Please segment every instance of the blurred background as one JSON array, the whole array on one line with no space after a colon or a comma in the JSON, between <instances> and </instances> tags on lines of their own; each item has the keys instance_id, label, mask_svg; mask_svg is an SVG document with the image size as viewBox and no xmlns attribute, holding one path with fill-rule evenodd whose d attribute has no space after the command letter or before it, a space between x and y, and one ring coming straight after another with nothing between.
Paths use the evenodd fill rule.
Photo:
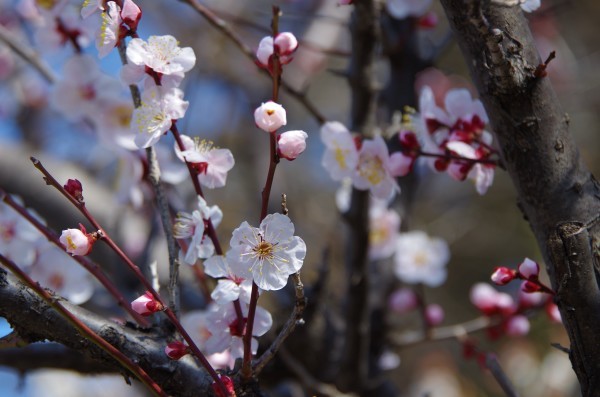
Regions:
<instances>
[{"instance_id":1,"label":"blurred background","mask_svg":"<svg viewBox=\"0 0 600 397\"><path fill-rule=\"evenodd\" d=\"M152 208L150 191L141 181L141 171L133 159L101 142L87 122L68 122L48 97L53 87L7 46L0 43L0 187L22 198L28 207L33 208L57 231L74 226L83 219L53 190L47 187L29 161L30 155L39 158L59 181L75 177L83 183L87 205L140 264L156 260L165 279L166 253ZM223 35L182 1L138 1L144 15L139 26L139 36L170 34L194 49L197 59L195 68L187 74L182 86L190 106L178 126L182 133L207 139L233 152L236 162L225 188L205 192L209 203L219 204L225 215L218 232L225 246L233 229L245 220L256 226L260 210L260 195L268 165L267 136L254 126L253 109L271 97L271 79ZM418 166L406 194L410 197L410 212L402 214L402 230L423 230L450 243L451 255L448 280L442 287L425 289L427 301L441 304L445 311L444 325L460 323L479 316L469 301L471 285L488 280L494 266L514 267L526 257L542 262L534 237L516 205L516 196L508 176L498 169L494 183L485 196L479 196L469 181L461 183ZM592 0L543 0L541 8L528 16L542 60L553 50L558 54L547 69L563 106L570 117L571 128L585 161L596 176L600 174L598 126L600 122L600 44L597 39L600 3ZM344 228L334 200L337 187L320 165L324 148L319 138L320 124L295 97L283 91L279 99L288 111L288 130L301 129L309 134L307 151L294 162L282 162L277 170L269 212L279 211L279 195L284 192L297 234L307 242L308 250L302 280L309 286L318 279L323 250L329 249L330 294L336 294L336 277L341 277L344 249ZM279 31L292 31L301 41L292 63L284 68L283 80L308 100L327 119L349 123L350 93L344 74L350 52L348 22L353 6L342 6L333 0L294 0L278 2L283 12ZM532 329L527 337L488 341L483 331L474 335L481 349L496 353L504 369L522 396L576 396L580 392L567 355L552 347L551 342L569 346L564 330L541 313L532 318ZM389 372L404 396L499 396L503 394L493 378L473 360L464 360L459 343L450 339L401 349L388 347L400 360ZM465 87L475 93L459 50L449 31L441 6L435 1L430 9L438 16L438 24L415 32L418 59L405 61L420 70L413 80L396 87L408 106L416 107L416 92L425 84L433 85L441 98L449 87ZM81 378L74 374L42 370L19 374L6 367L0 367L0 396L80 396L105 396L110 386L112 395L144 395L140 389L128 387L118 376ZM256 49L261 38L270 32L271 1L209 0L201 2L226 21L247 46ZM7 32L33 48L58 79L63 79L62 64L74 53L70 47L47 48L39 44L28 1L4 0L0 2L0 23ZM194 192L188 179L168 186L170 196L177 206L190 212ZM200 298L191 270L183 267L183 305L192 310ZM98 289L86 307L112 316L109 297ZM104 73L117 78L121 63L115 50L99 62ZM117 277L120 264L111 254L98 249L93 256ZM382 49L377 71L381 86L386 88L391 72L386 53ZM269 384L274 395L301 395L283 379ZM158 160L167 165L173 143L169 135L160 141L166 156ZM266 307L291 298L289 291L266 297ZM134 280L118 275L119 283L131 288L131 299L140 291ZM404 331L420 327L417 317L397 321ZM382 130L392 123L389 108L377 114ZM9 326L0 320L0 329L7 334ZM502 289L516 294L517 284ZM93 44L84 51L96 57ZM286 313L275 321L283 324Z\"/></svg>"}]
</instances>

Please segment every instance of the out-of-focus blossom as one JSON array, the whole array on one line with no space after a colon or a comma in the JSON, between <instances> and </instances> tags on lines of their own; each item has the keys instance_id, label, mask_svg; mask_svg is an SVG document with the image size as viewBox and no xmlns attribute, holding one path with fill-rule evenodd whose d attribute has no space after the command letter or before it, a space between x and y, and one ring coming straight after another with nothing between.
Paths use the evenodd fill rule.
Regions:
<instances>
[{"instance_id":1,"label":"out-of-focus blossom","mask_svg":"<svg viewBox=\"0 0 600 397\"><path fill-rule=\"evenodd\" d=\"M355 173L352 175L353 185L360 190L369 190L374 197L383 200L390 200L400 189L392 173L392 165L386 144L381 136L377 136L371 140L364 140L361 148L358 154L358 161Z\"/></svg>"},{"instance_id":2,"label":"out-of-focus blossom","mask_svg":"<svg viewBox=\"0 0 600 397\"><path fill-rule=\"evenodd\" d=\"M252 280L247 280L235 274L229 265L226 257L219 255L215 255L204 261L205 273L210 276L215 278L219 278L218 283L211 294L211 298L218 304L226 304L239 299L241 303L249 303L250 299L252 284Z\"/></svg>"},{"instance_id":3,"label":"out-of-focus blossom","mask_svg":"<svg viewBox=\"0 0 600 397\"><path fill-rule=\"evenodd\" d=\"M45 240L39 231L24 218L7 205L0 203L0 252L6 257L14 262L21 267L26 268L34 263L36 256L36 247Z\"/></svg>"},{"instance_id":4,"label":"out-of-focus blossom","mask_svg":"<svg viewBox=\"0 0 600 397\"><path fill-rule=\"evenodd\" d=\"M247 279L252 279L262 290L277 290L282 288L286 285L288 276L299 271L302 266L306 251L306 245L300 237L294 236L294 225L286 215L275 213L266 216L258 228L250 226L247 222L243 222L233 233L230 244L231 248L227 253L227 259L231 268L235 274Z\"/></svg>"},{"instance_id":5,"label":"out-of-focus blossom","mask_svg":"<svg viewBox=\"0 0 600 397\"><path fill-rule=\"evenodd\" d=\"M442 323L444 319L445 314L443 309L440 305L436 304L429 304L425 309L425 318L429 326L436 326Z\"/></svg>"},{"instance_id":6,"label":"out-of-focus blossom","mask_svg":"<svg viewBox=\"0 0 600 397\"><path fill-rule=\"evenodd\" d=\"M516 305L512 297L508 294L496 291L491 285L484 283L477 283L472 288L470 292L470 299L473 305L479 309L483 314L488 315L499 314L506 315L510 315L514 313L516 309Z\"/></svg>"},{"instance_id":7,"label":"out-of-focus blossom","mask_svg":"<svg viewBox=\"0 0 600 397\"><path fill-rule=\"evenodd\" d=\"M399 314L403 314L413 310L417 307L418 303L418 298L414 291L409 288L403 287L393 292L390 296L388 300L388 305L395 313Z\"/></svg>"},{"instance_id":8,"label":"out-of-focus blossom","mask_svg":"<svg viewBox=\"0 0 600 397\"><path fill-rule=\"evenodd\" d=\"M322 141L326 147L322 160L322 165L329 173L333 180L339 181L347 177L352 177L358 163L358 151L354 140L350 132L341 122L326 122L321 128L320 136Z\"/></svg>"},{"instance_id":9,"label":"out-of-focus blossom","mask_svg":"<svg viewBox=\"0 0 600 397\"><path fill-rule=\"evenodd\" d=\"M446 280L447 272L446 266L450 258L450 252L447 243L443 240L439 238L431 238L425 232L419 231L412 231L414 232L402 233L397 237L396 244L396 251L394 259L395 265L394 270L397 277L401 280L407 283L422 283L431 287L436 287L441 285Z\"/></svg>"},{"instance_id":10,"label":"out-of-focus blossom","mask_svg":"<svg viewBox=\"0 0 600 397\"><path fill-rule=\"evenodd\" d=\"M521 2L520 6L522 10L529 13L534 11L538 9L541 5L541 0L526 0L522 2Z\"/></svg>"},{"instance_id":11,"label":"out-of-focus blossom","mask_svg":"<svg viewBox=\"0 0 600 397\"><path fill-rule=\"evenodd\" d=\"M523 315L516 315L508 319L506 323L506 331L507 335L512 336L524 336L529 332L530 326L529 320Z\"/></svg>"},{"instance_id":12,"label":"out-of-focus blossom","mask_svg":"<svg viewBox=\"0 0 600 397\"><path fill-rule=\"evenodd\" d=\"M397 211L388 208L386 202L374 200L369 209L369 258L373 260L385 259L391 256L396 249L396 240L399 233L400 223L400 216Z\"/></svg>"},{"instance_id":13,"label":"out-of-focus blossom","mask_svg":"<svg viewBox=\"0 0 600 397\"><path fill-rule=\"evenodd\" d=\"M31 278L40 283L43 287L50 288L59 295L64 297L74 304L79 305L89 300L92 295L94 290L90 275L87 271L61 250L54 246L47 244L39 251L37 259L31 269L30 274Z\"/></svg>"}]
</instances>

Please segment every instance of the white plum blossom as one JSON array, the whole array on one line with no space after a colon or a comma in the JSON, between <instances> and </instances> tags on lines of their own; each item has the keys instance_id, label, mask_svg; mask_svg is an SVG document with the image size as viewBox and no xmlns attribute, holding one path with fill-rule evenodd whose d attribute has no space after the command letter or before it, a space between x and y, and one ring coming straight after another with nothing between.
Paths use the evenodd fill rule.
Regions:
<instances>
[{"instance_id":1,"label":"white plum blossom","mask_svg":"<svg viewBox=\"0 0 600 397\"><path fill-rule=\"evenodd\" d=\"M210 258L214 252L214 246L212 241L207 234L206 222L210 219L215 228L219 225L222 219L223 214L217 205L209 207L204 199L198 195L198 210L194 211L190 214L183 212L178 213L174 228L174 238L179 239L193 238L184 256L184 261L190 265L194 265L198 259Z\"/></svg>"},{"instance_id":2,"label":"white plum blossom","mask_svg":"<svg viewBox=\"0 0 600 397\"><path fill-rule=\"evenodd\" d=\"M141 100L142 102L141 106L135 109L132 116L131 127L133 132L137 134L135 138L135 144L140 148L146 148L152 146L157 143L161 136L171 128L173 121L183 117L187 109L189 102L183 100L183 91L177 88L168 88L160 86L153 86L145 89L142 94Z\"/></svg>"},{"instance_id":3,"label":"white plum blossom","mask_svg":"<svg viewBox=\"0 0 600 397\"><path fill-rule=\"evenodd\" d=\"M384 259L390 257L396 249L396 242L400 226L400 216L397 211L387 208L387 202L377 200L373 200L369 210L369 258L372 260Z\"/></svg>"},{"instance_id":4,"label":"white plum blossom","mask_svg":"<svg viewBox=\"0 0 600 397\"><path fill-rule=\"evenodd\" d=\"M354 140L350 132L342 123L334 121L335 122L327 122L321 127L320 136L322 141L326 147L322 160L322 165L329 173L333 180L340 181L347 177L353 176L358 162L358 151Z\"/></svg>"},{"instance_id":5,"label":"white plum blossom","mask_svg":"<svg viewBox=\"0 0 600 397\"><path fill-rule=\"evenodd\" d=\"M226 257L219 255L215 255L204 261L205 273L214 278L219 278L217 285L211 294L211 298L218 304L226 304L234 301L238 299L243 303L249 303L250 299L252 284L252 280L247 280L235 274L229 265Z\"/></svg>"},{"instance_id":6,"label":"white plum blossom","mask_svg":"<svg viewBox=\"0 0 600 397\"><path fill-rule=\"evenodd\" d=\"M287 131L278 136L278 140L277 143L278 147L277 151L279 156L286 159L291 161L297 158L306 148L306 140L308 137L307 133L301 130L294 130L290 131Z\"/></svg>"},{"instance_id":7,"label":"white plum blossom","mask_svg":"<svg viewBox=\"0 0 600 397\"><path fill-rule=\"evenodd\" d=\"M388 12L395 18L399 19L403 19L409 17L419 17L425 14L431 5L433 0L387 0L386 4Z\"/></svg>"},{"instance_id":8,"label":"white plum blossom","mask_svg":"<svg viewBox=\"0 0 600 397\"><path fill-rule=\"evenodd\" d=\"M22 267L25 268L33 264L36 258L36 248L44 239L39 231L23 217L7 205L1 202L0 207L0 252L6 257ZM15 201L19 201L15 197Z\"/></svg>"},{"instance_id":9,"label":"white plum blossom","mask_svg":"<svg viewBox=\"0 0 600 397\"><path fill-rule=\"evenodd\" d=\"M352 177L354 187L360 190L370 190L371 194L375 197L382 200L390 200L400 188L391 172L391 166L389 153L386 144L381 136L377 136L371 140L364 140L358 156L358 163L355 172Z\"/></svg>"},{"instance_id":10,"label":"white plum blossom","mask_svg":"<svg viewBox=\"0 0 600 397\"><path fill-rule=\"evenodd\" d=\"M263 103L255 110L254 115L256 126L267 132L274 132L287 123L286 112L283 106L272 101L267 101L269 102Z\"/></svg>"},{"instance_id":11,"label":"white plum blossom","mask_svg":"<svg viewBox=\"0 0 600 397\"><path fill-rule=\"evenodd\" d=\"M262 290L279 290L286 285L288 276L299 271L302 266L306 251L306 245L300 237L294 236L294 225L286 215L275 213L266 216L261 223L259 228L251 227L247 222L243 222L233 233L231 241L231 248L227 253L228 262L235 274L247 279L252 279Z\"/></svg>"},{"instance_id":12,"label":"white plum blossom","mask_svg":"<svg viewBox=\"0 0 600 397\"><path fill-rule=\"evenodd\" d=\"M84 0L82 5L81 12L81 16L83 19L87 18L93 14L98 10L103 11L105 10L105 0Z\"/></svg>"},{"instance_id":13,"label":"white plum blossom","mask_svg":"<svg viewBox=\"0 0 600 397\"><path fill-rule=\"evenodd\" d=\"M394 259L395 266L394 269L396 275L401 281L412 284L421 283L431 287L436 287L441 285L446 280L447 274L446 266L450 258L450 252L447 244L443 239L429 237L425 232L419 231L412 231L414 232L402 233L398 236L396 243L396 253Z\"/></svg>"},{"instance_id":14,"label":"white plum blossom","mask_svg":"<svg viewBox=\"0 0 600 397\"><path fill-rule=\"evenodd\" d=\"M102 58L109 54L118 43L119 37L119 32L122 22L123 22L120 13L120 7L113 1L107 2L108 10L101 12L101 25L96 35L95 44L99 54L99 57Z\"/></svg>"},{"instance_id":15,"label":"white plum blossom","mask_svg":"<svg viewBox=\"0 0 600 397\"><path fill-rule=\"evenodd\" d=\"M215 148L211 142L205 140L193 139L185 135L181 135L181 141L184 147L184 151L180 149L179 145L175 142L175 151L178 158L182 161L190 163L196 170L198 174L198 180L204 186L211 189L225 186L227 178L227 174L233 167L235 163L233 155L229 149Z\"/></svg>"},{"instance_id":16,"label":"white plum blossom","mask_svg":"<svg viewBox=\"0 0 600 397\"><path fill-rule=\"evenodd\" d=\"M132 101L119 98L109 103L103 104L97 108L96 112L89 116L94 123L99 140L108 147L117 145L128 150L137 150L138 148L134 141L136 135L131 129L131 121L134 108Z\"/></svg>"},{"instance_id":17,"label":"white plum blossom","mask_svg":"<svg viewBox=\"0 0 600 397\"><path fill-rule=\"evenodd\" d=\"M162 75L169 75L175 73L184 73L192 69L195 64L196 58L193 49L189 47L180 48L175 37L168 35L163 36L150 36L147 42L141 39L137 38L132 39L128 44L126 53L128 61L134 65L139 66L145 66Z\"/></svg>"},{"instance_id":18,"label":"white plum blossom","mask_svg":"<svg viewBox=\"0 0 600 397\"><path fill-rule=\"evenodd\" d=\"M78 121L86 117L94 118L99 108L120 99L121 86L118 81L101 73L97 62L91 57L87 55L75 55L65 63L63 71L64 76L55 86L51 96L51 102L54 108L71 121Z\"/></svg>"},{"instance_id":19,"label":"white plum blossom","mask_svg":"<svg viewBox=\"0 0 600 397\"><path fill-rule=\"evenodd\" d=\"M206 340L205 347L207 354L211 354L223 352L227 349L231 350L231 355L234 359L243 357L243 342L242 338L246 330L245 324L248 311L248 304L241 304L243 319L239 319L233 303L224 305L216 305L214 310L208 313L206 327L210 333L210 337ZM261 307L257 305L252 334L256 337L264 335L272 326L272 318L270 313ZM251 348L252 354L256 354L258 347L258 341L252 337Z\"/></svg>"},{"instance_id":20,"label":"white plum blossom","mask_svg":"<svg viewBox=\"0 0 600 397\"><path fill-rule=\"evenodd\" d=\"M63 251L52 245L47 244L38 254L38 257L29 274L31 278L38 282L44 287L52 289L56 293L64 297L74 304L78 305L85 302L91 298L94 289L89 272L64 253Z\"/></svg>"}]
</instances>

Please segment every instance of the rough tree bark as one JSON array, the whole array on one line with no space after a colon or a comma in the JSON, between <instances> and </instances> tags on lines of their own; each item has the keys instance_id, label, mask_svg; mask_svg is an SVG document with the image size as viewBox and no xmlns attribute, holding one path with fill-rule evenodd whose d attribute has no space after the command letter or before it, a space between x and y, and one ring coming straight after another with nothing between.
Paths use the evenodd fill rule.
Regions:
<instances>
[{"instance_id":1,"label":"rough tree bark","mask_svg":"<svg viewBox=\"0 0 600 397\"><path fill-rule=\"evenodd\" d=\"M598 283L600 232L600 185L583 163L573 138L569 132L569 116L561 110L549 79L535 72L542 61L536 50L528 24L519 7L506 7L479 1L441 0L491 121L501 152L502 159L518 193L518 204L536 237L544 257L561 314L570 339L569 355L584 396L600 396L600 294Z\"/></svg>"}]
</instances>

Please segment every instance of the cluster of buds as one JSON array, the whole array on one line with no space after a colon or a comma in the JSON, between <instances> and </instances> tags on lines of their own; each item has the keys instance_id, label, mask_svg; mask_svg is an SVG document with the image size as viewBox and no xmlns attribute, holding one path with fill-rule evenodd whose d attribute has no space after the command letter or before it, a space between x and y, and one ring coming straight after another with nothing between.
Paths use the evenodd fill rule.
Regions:
<instances>
[{"instance_id":1,"label":"cluster of buds","mask_svg":"<svg viewBox=\"0 0 600 397\"><path fill-rule=\"evenodd\" d=\"M291 32L281 32L275 38L268 36L264 37L260 42L256 54L257 60L257 64L261 67L268 69L270 73L273 73L274 58L275 54L278 57L280 66L290 63L293 59L292 54L298 49L298 40Z\"/></svg>"},{"instance_id":2,"label":"cluster of buds","mask_svg":"<svg viewBox=\"0 0 600 397\"><path fill-rule=\"evenodd\" d=\"M494 284L502 286L507 284L516 279L523 280L521 287L522 291L527 293L544 292L553 295L554 291L542 283L539 278L540 267L538 263L526 257L525 260L519 265L517 270L512 269L505 267L496 267L491 277L491 280Z\"/></svg>"},{"instance_id":3,"label":"cluster of buds","mask_svg":"<svg viewBox=\"0 0 600 397\"><path fill-rule=\"evenodd\" d=\"M254 113L255 123L258 128L270 133L275 133L278 129L287 124L287 119L286 112L283 106L272 101L268 101L257 108ZM306 148L306 140L308 136L306 132L299 130L287 131L277 135L277 153L280 158L284 158L291 161L296 159Z\"/></svg>"}]
</instances>

